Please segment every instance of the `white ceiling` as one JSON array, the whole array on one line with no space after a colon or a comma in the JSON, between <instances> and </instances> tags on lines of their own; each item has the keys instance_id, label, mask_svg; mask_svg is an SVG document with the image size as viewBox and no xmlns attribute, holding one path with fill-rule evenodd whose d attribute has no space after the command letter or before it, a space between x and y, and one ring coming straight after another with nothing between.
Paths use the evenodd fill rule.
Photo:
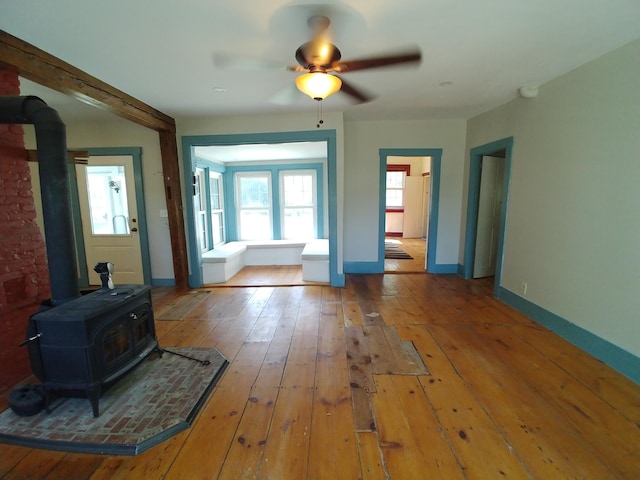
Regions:
<instances>
[{"instance_id":1,"label":"white ceiling","mask_svg":"<svg viewBox=\"0 0 640 480\"><path fill-rule=\"evenodd\" d=\"M226 164L241 162L265 161L300 160L319 159L327 159L327 143L323 141L321 142L305 142L262 144L228 145L222 146L203 146L195 147L195 155L204 159Z\"/></svg>"},{"instance_id":2,"label":"white ceiling","mask_svg":"<svg viewBox=\"0 0 640 480\"><path fill-rule=\"evenodd\" d=\"M422 62L418 68L398 67L347 73L342 76L350 83L378 96L373 102L353 106L345 94L336 94L323 101L324 111L343 111L346 119L469 118L515 98L521 85L539 86L607 52L640 37L640 0L350 0L321 2L331 5L333 42L340 48L344 60L363 58L417 45L422 51ZM219 54L270 61L282 66L295 64L294 50L310 38L306 18L317 9L305 1L265 0L109 0L0 0L0 28L50 53L171 116L245 114L298 111L316 114L316 102L300 93L294 105L284 106L272 103L269 98L293 84L296 73L283 70L250 71L213 66L212 56ZM97 111L25 81L21 94L37 94L64 115L89 116Z\"/></svg>"}]
</instances>

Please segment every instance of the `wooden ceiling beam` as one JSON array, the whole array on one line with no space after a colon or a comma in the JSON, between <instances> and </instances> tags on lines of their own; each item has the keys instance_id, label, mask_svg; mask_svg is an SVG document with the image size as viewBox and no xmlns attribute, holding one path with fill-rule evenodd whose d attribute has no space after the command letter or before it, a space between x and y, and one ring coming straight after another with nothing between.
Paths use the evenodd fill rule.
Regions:
<instances>
[{"instance_id":1,"label":"wooden ceiling beam","mask_svg":"<svg viewBox=\"0 0 640 480\"><path fill-rule=\"evenodd\" d=\"M0 66L16 71L20 76L52 89L74 97L80 101L105 110L156 131L166 130L175 132L175 123L174 119L102 81L48 53L20 39L0 30Z\"/></svg>"},{"instance_id":2,"label":"wooden ceiling beam","mask_svg":"<svg viewBox=\"0 0 640 480\"><path fill-rule=\"evenodd\" d=\"M188 289L188 259L178 159L175 120L150 106L48 53L20 39L0 30L0 67L15 71L18 75L52 89L74 97L83 102L108 111L113 114L158 132L161 151L161 158L164 175L165 191L175 282L178 289Z\"/></svg>"}]
</instances>

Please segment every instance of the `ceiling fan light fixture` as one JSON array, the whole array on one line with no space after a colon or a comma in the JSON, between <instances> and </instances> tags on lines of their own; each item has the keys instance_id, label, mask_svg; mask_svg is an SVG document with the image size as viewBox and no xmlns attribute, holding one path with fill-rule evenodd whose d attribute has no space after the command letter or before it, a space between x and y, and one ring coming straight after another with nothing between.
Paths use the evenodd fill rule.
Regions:
<instances>
[{"instance_id":1,"label":"ceiling fan light fixture","mask_svg":"<svg viewBox=\"0 0 640 480\"><path fill-rule=\"evenodd\" d=\"M296 79L296 85L299 90L314 99L320 101L340 90L342 82L337 76L328 74L323 72L313 72L298 76Z\"/></svg>"}]
</instances>

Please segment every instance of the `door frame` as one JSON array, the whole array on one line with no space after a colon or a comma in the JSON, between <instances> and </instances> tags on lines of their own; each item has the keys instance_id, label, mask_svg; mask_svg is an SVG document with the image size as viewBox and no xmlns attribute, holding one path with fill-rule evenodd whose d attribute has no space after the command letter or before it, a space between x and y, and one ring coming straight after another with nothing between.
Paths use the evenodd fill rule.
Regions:
<instances>
[{"instance_id":1,"label":"door frame","mask_svg":"<svg viewBox=\"0 0 640 480\"><path fill-rule=\"evenodd\" d=\"M391 156L406 157L431 157L431 163L430 176L431 180L429 204L429 231L427 240L426 271L433 273L454 273L436 266L437 240L437 234L439 203L440 181L442 149L434 148L385 148L379 150L380 164L379 199L378 257L377 268L378 272L384 272L384 250L385 228L386 196L386 180L387 158Z\"/></svg>"},{"instance_id":2,"label":"door frame","mask_svg":"<svg viewBox=\"0 0 640 480\"><path fill-rule=\"evenodd\" d=\"M466 228L464 250L463 278L468 279L472 278L477 233L476 229L478 217L482 156L491 155L501 150L505 151L504 163L503 198L500 215L496 261L496 269L494 279L494 296L499 298L504 252L504 245L506 234L506 223L509 199L509 189L511 174L512 156L514 137L509 137L470 149L470 161L467 206Z\"/></svg>"},{"instance_id":3,"label":"door frame","mask_svg":"<svg viewBox=\"0 0 640 480\"><path fill-rule=\"evenodd\" d=\"M328 228L330 285L336 287L343 287L345 283L345 275L343 267L338 269L338 191L337 158L337 139L336 130L307 131L270 132L260 133L182 136L182 152L185 192L187 192L186 211L186 220L190 270L188 279L190 287L195 288L202 286L201 255L196 243L193 203L189 198L190 186L190 180L196 165L195 147L217 145L270 144L301 142L326 142L327 150Z\"/></svg>"},{"instance_id":4,"label":"door frame","mask_svg":"<svg viewBox=\"0 0 640 480\"><path fill-rule=\"evenodd\" d=\"M144 284L151 284L151 265L148 238L148 231L146 217L146 209L144 199L144 192L142 168L142 147L105 147L103 148L81 148L81 150L87 151L90 157L109 156L131 156L133 161L135 195L138 213L137 221L138 225ZM84 239L82 229L80 210L80 203L75 166L69 169L69 174L71 178L70 187L75 239L79 274L79 286L85 288L89 286L88 269Z\"/></svg>"}]
</instances>

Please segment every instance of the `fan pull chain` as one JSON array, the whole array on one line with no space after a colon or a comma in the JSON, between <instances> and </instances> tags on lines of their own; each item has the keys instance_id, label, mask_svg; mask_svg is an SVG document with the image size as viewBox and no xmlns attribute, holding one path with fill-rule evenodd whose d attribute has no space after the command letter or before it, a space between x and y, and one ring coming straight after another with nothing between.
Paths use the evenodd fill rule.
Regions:
<instances>
[{"instance_id":1,"label":"fan pull chain","mask_svg":"<svg viewBox=\"0 0 640 480\"><path fill-rule=\"evenodd\" d=\"M317 112L318 123L316 124L317 128L321 128L320 127L324 122L322 119L322 99L319 99L318 101Z\"/></svg>"}]
</instances>

